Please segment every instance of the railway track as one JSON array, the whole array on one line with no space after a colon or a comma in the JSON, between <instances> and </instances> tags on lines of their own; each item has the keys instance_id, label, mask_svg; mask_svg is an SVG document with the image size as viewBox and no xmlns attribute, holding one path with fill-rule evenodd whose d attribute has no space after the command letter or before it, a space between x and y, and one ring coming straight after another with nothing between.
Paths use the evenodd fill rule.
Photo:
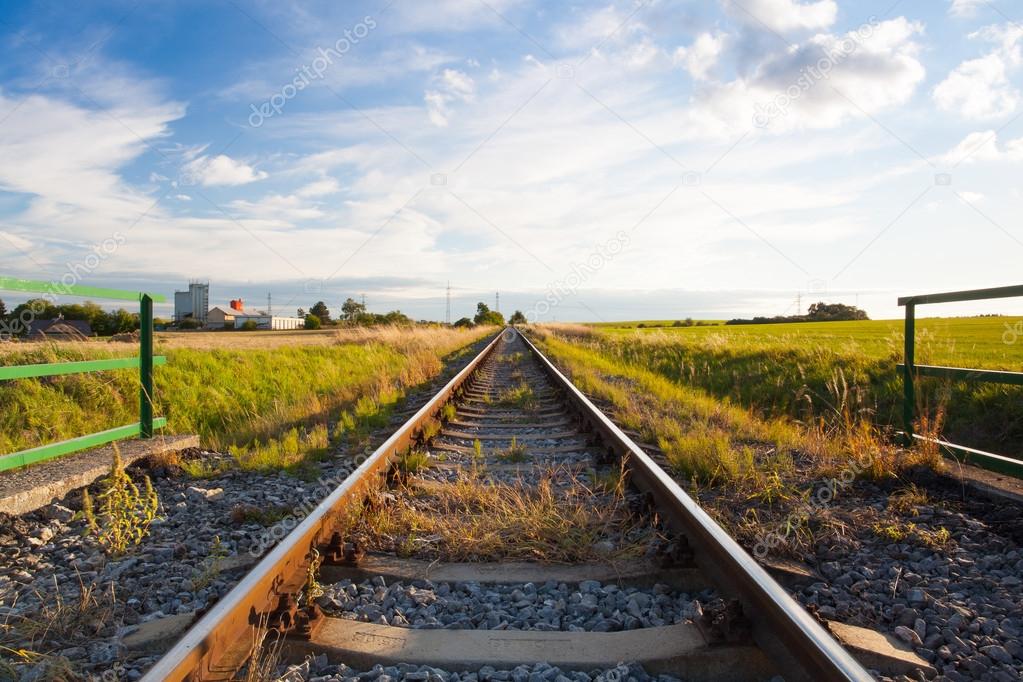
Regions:
<instances>
[{"instance_id":1,"label":"railway track","mask_svg":"<svg viewBox=\"0 0 1023 682\"><path fill-rule=\"evenodd\" d=\"M522 667L544 662L564 671L602 672L611 681L632 675L620 663L685 680L868 680L868 673L630 439L605 417L518 331L507 329L339 486L148 672L145 680L230 680L249 663L255 642L279 640L286 660L325 655L331 664L346 664L338 678L389 665L433 680L420 666L459 671L485 670L499 679L520 679Z\"/></svg>"}]
</instances>

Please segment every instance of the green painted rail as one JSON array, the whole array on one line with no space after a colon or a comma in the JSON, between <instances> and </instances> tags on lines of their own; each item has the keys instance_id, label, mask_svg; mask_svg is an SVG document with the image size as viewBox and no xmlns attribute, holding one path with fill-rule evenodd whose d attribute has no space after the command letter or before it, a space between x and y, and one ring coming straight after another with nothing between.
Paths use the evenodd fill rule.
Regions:
<instances>
[{"instance_id":1,"label":"green painted rail","mask_svg":"<svg viewBox=\"0 0 1023 682\"><path fill-rule=\"evenodd\" d=\"M124 369L136 369L140 367L140 359L136 357L58 363L6 366L0 367L0 380L9 380L64 375ZM166 356L153 356L153 365L166 365Z\"/></svg>"},{"instance_id":2,"label":"green painted rail","mask_svg":"<svg viewBox=\"0 0 1023 682\"><path fill-rule=\"evenodd\" d=\"M0 290L45 294L49 301L60 295L140 302L140 333L139 356L132 358L120 358L58 363L46 363L0 367L0 381L67 375L122 369L139 369L139 422L101 432L0 456L0 471L21 467L126 438L138 437L148 439L153 437L154 430L166 426L166 419L153 417L154 366L166 364L166 356L153 356L153 303L166 301L165 296L116 289L67 284L57 281L39 281L0 276Z\"/></svg>"},{"instance_id":3,"label":"green painted rail","mask_svg":"<svg viewBox=\"0 0 1023 682\"><path fill-rule=\"evenodd\" d=\"M915 310L917 305L1019 297L1023 297L1023 285L1004 287L899 297L898 304L905 307L904 362L897 366L902 373L904 390L903 415L904 430L903 434L905 445L910 446L916 441L925 441L938 445L945 454L960 455L967 461L989 469L1023 478L1023 461L934 438L913 433L916 409L916 380L922 377L981 383L993 383L1023 386L1023 373L1016 372L922 365L915 364Z\"/></svg>"},{"instance_id":4,"label":"green painted rail","mask_svg":"<svg viewBox=\"0 0 1023 682\"><path fill-rule=\"evenodd\" d=\"M0 456L0 471L21 467L69 454L86 449L97 447L118 440L136 437L141 435L141 423L134 423L85 436L45 445L11 454ZM153 428L163 428L166 424L166 419L161 417L153 420Z\"/></svg>"}]
</instances>

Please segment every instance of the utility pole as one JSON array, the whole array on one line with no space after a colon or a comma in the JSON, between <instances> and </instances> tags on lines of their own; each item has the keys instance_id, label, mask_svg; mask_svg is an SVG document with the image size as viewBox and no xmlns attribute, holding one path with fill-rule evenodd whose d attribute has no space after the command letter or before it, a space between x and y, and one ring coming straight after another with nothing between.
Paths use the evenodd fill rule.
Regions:
<instances>
[{"instance_id":1,"label":"utility pole","mask_svg":"<svg viewBox=\"0 0 1023 682\"><path fill-rule=\"evenodd\" d=\"M272 308L272 295L269 291L267 297L267 313L270 317L271 316L273 315Z\"/></svg>"},{"instance_id":2,"label":"utility pole","mask_svg":"<svg viewBox=\"0 0 1023 682\"><path fill-rule=\"evenodd\" d=\"M801 315L802 313L801 298L801 292L797 292L797 296L796 307L797 308L796 313L797 315Z\"/></svg>"},{"instance_id":3,"label":"utility pole","mask_svg":"<svg viewBox=\"0 0 1023 682\"><path fill-rule=\"evenodd\" d=\"M499 292L495 292L495 310L500 313L500 301Z\"/></svg>"},{"instance_id":4,"label":"utility pole","mask_svg":"<svg viewBox=\"0 0 1023 682\"><path fill-rule=\"evenodd\" d=\"M451 292L450 279L447 283L446 294L446 308L445 321L447 325L451 325Z\"/></svg>"},{"instance_id":5,"label":"utility pole","mask_svg":"<svg viewBox=\"0 0 1023 682\"><path fill-rule=\"evenodd\" d=\"M365 293L361 294L361 303L364 310L365 310L366 302L366 298Z\"/></svg>"}]
</instances>

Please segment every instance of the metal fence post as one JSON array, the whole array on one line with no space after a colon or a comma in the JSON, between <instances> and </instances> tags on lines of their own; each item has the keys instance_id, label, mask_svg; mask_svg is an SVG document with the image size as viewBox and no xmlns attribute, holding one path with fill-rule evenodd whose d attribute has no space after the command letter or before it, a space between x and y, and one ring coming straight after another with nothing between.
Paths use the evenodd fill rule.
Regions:
<instances>
[{"instance_id":1,"label":"metal fence post","mask_svg":"<svg viewBox=\"0 0 1023 682\"><path fill-rule=\"evenodd\" d=\"M905 310L904 348L905 356L903 370L904 394L903 415L905 443L909 447L913 442L915 407L915 322L915 303L906 303Z\"/></svg>"},{"instance_id":2,"label":"metal fence post","mask_svg":"<svg viewBox=\"0 0 1023 682\"><path fill-rule=\"evenodd\" d=\"M154 429L153 419L153 299L147 294L142 294L140 298L140 356L139 360L140 380L140 438L145 439L152 438Z\"/></svg>"}]
</instances>

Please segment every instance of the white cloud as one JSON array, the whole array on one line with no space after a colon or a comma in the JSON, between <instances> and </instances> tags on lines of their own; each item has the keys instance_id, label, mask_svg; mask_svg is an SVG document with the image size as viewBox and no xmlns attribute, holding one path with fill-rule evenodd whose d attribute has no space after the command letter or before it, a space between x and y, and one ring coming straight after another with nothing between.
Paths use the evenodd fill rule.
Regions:
<instances>
[{"instance_id":1,"label":"white cloud","mask_svg":"<svg viewBox=\"0 0 1023 682\"><path fill-rule=\"evenodd\" d=\"M266 172L257 170L245 163L221 154L213 157L206 155L199 156L188 162L182 167L183 177L193 182L208 186L238 186L265 179L269 176Z\"/></svg>"},{"instance_id":2,"label":"white cloud","mask_svg":"<svg viewBox=\"0 0 1023 682\"><path fill-rule=\"evenodd\" d=\"M711 68L715 66L724 48L725 36L720 33L713 34L705 32L699 35L689 47L678 47L673 57L676 64L681 64L695 80L705 80Z\"/></svg>"},{"instance_id":3,"label":"white cloud","mask_svg":"<svg viewBox=\"0 0 1023 682\"><path fill-rule=\"evenodd\" d=\"M996 118L1012 113L1018 104L1020 95L1018 90L1010 84L1006 74L1006 65L1001 56L992 53L984 57L963 62L943 81L933 89L933 100L943 110L957 113L967 119L983 119Z\"/></svg>"},{"instance_id":4,"label":"white cloud","mask_svg":"<svg viewBox=\"0 0 1023 682\"><path fill-rule=\"evenodd\" d=\"M192 200L192 198L188 195L182 194L178 194L174 196L177 200L188 202Z\"/></svg>"},{"instance_id":5,"label":"white cloud","mask_svg":"<svg viewBox=\"0 0 1023 682\"><path fill-rule=\"evenodd\" d=\"M300 197L315 197L328 195L338 192L341 188L338 182L332 178L322 179L306 185L299 189L295 194Z\"/></svg>"},{"instance_id":6,"label":"white cloud","mask_svg":"<svg viewBox=\"0 0 1023 682\"><path fill-rule=\"evenodd\" d=\"M961 17L971 17L975 15L978 8L985 4L985 0L952 0L949 9L949 13L954 16Z\"/></svg>"},{"instance_id":7,"label":"white cloud","mask_svg":"<svg viewBox=\"0 0 1023 682\"><path fill-rule=\"evenodd\" d=\"M843 35L819 34L785 51L767 55L751 71L752 75L723 83L711 83L697 92L692 117L694 121L725 136L767 123L770 131L778 133L804 128L830 128L908 101L926 73L918 57L919 47L914 38L923 31L923 26L901 17Z\"/></svg>"},{"instance_id":8,"label":"white cloud","mask_svg":"<svg viewBox=\"0 0 1023 682\"><path fill-rule=\"evenodd\" d=\"M467 73L454 69L445 69L440 75L434 79L436 89L426 91L424 96L430 121L437 127L447 127L451 112L449 105L456 101L468 102L472 100L475 94L475 82Z\"/></svg>"},{"instance_id":9,"label":"white cloud","mask_svg":"<svg viewBox=\"0 0 1023 682\"><path fill-rule=\"evenodd\" d=\"M230 202L229 206L233 209L247 215L266 220L278 219L283 222L279 224L287 227L288 221L317 219L323 216L323 211L314 205L308 205L303 197L296 195L288 195L270 194L256 201L238 200Z\"/></svg>"},{"instance_id":10,"label":"white cloud","mask_svg":"<svg viewBox=\"0 0 1023 682\"><path fill-rule=\"evenodd\" d=\"M954 166L963 163L969 163L981 161L1018 161L1023 160L1023 138L1005 141L1004 145L999 145L997 132L992 130L971 133L961 142L939 159L943 163Z\"/></svg>"},{"instance_id":11,"label":"white cloud","mask_svg":"<svg viewBox=\"0 0 1023 682\"><path fill-rule=\"evenodd\" d=\"M818 30L827 28L835 23L838 8L835 0L818 0L814 2L801 2L795 0L723 0L724 5L737 20L758 29L767 29L778 32L787 32L797 30Z\"/></svg>"},{"instance_id":12,"label":"white cloud","mask_svg":"<svg viewBox=\"0 0 1023 682\"><path fill-rule=\"evenodd\" d=\"M957 194L965 200L970 203L977 203L981 202L985 200L985 195L981 193L969 191L961 191Z\"/></svg>"},{"instance_id":13,"label":"white cloud","mask_svg":"<svg viewBox=\"0 0 1023 682\"><path fill-rule=\"evenodd\" d=\"M32 242L18 235L13 234L9 232L0 231L0 241L2 241L13 247L22 251L27 251L33 246Z\"/></svg>"}]
</instances>

